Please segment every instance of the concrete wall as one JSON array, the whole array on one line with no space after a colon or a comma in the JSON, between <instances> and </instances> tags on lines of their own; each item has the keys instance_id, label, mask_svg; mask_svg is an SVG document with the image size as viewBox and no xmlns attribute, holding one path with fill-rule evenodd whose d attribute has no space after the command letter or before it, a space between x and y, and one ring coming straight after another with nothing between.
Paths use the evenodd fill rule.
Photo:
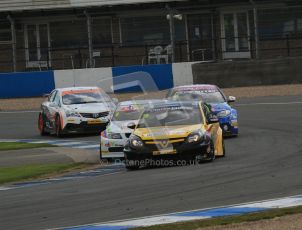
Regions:
<instances>
[{"instance_id":1,"label":"concrete wall","mask_svg":"<svg viewBox=\"0 0 302 230\"><path fill-rule=\"evenodd\" d=\"M287 58L289 59L271 60L247 61L228 61L220 63L200 63L192 65L193 78L194 84L215 84L223 88L234 87L249 86L268 85L293 84L302 83L302 58Z\"/></svg>"},{"instance_id":2,"label":"concrete wall","mask_svg":"<svg viewBox=\"0 0 302 230\"><path fill-rule=\"evenodd\" d=\"M54 71L55 86L56 88L60 88L76 86L97 86L101 88L107 92L112 92L112 87L113 83L112 78L112 69L110 68L94 68L90 69L86 69L68 70L60 70Z\"/></svg>"},{"instance_id":3,"label":"concrete wall","mask_svg":"<svg viewBox=\"0 0 302 230\"><path fill-rule=\"evenodd\" d=\"M196 62L188 62L186 63L174 63L172 66L173 76L173 80L174 86L179 86L192 84L193 82L192 65Z\"/></svg>"}]
</instances>

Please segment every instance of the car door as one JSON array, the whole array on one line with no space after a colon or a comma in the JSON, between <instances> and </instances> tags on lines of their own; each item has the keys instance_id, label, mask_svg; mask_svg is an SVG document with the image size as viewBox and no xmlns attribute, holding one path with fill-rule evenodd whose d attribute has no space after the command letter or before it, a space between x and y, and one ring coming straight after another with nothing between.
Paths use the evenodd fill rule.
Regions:
<instances>
[{"instance_id":1,"label":"car door","mask_svg":"<svg viewBox=\"0 0 302 230\"><path fill-rule=\"evenodd\" d=\"M203 104L202 107L202 109L206 119L206 128L207 130L210 134L214 144L215 151L215 155L221 155L223 154L222 149L222 131L219 124L217 116L213 113L211 109L211 105L207 104Z\"/></svg>"},{"instance_id":2,"label":"car door","mask_svg":"<svg viewBox=\"0 0 302 230\"><path fill-rule=\"evenodd\" d=\"M53 110L51 106L57 93L57 90L53 90L48 97L47 101L43 102L41 106L42 114L43 115L45 120L45 124L47 128L52 128L52 110Z\"/></svg>"},{"instance_id":3,"label":"car door","mask_svg":"<svg viewBox=\"0 0 302 230\"><path fill-rule=\"evenodd\" d=\"M59 113L61 106L60 92L56 90L54 93L55 93L50 99L48 106L49 118L50 124L49 124L53 129L55 122L56 114Z\"/></svg>"}]
</instances>

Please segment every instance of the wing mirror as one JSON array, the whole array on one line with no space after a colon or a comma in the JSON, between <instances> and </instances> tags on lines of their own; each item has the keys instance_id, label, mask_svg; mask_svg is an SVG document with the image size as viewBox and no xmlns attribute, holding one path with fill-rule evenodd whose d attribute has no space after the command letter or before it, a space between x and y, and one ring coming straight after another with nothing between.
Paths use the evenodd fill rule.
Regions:
<instances>
[{"instance_id":1,"label":"wing mirror","mask_svg":"<svg viewBox=\"0 0 302 230\"><path fill-rule=\"evenodd\" d=\"M47 99L49 102L50 98L50 94L43 94L43 97Z\"/></svg>"},{"instance_id":2,"label":"wing mirror","mask_svg":"<svg viewBox=\"0 0 302 230\"><path fill-rule=\"evenodd\" d=\"M136 125L136 124L132 122L130 123L126 126L130 129L135 129Z\"/></svg>"},{"instance_id":3,"label":"wing mirror","mask_svg":"<svg viewBox=\"0 0 302 230\"><path fill-rule=\"evenodd\" d=\"M233 102L237 101L236 100L236 97L232 96L229 96L228 99L228 103Z\"/></svg>"}]
</instances>

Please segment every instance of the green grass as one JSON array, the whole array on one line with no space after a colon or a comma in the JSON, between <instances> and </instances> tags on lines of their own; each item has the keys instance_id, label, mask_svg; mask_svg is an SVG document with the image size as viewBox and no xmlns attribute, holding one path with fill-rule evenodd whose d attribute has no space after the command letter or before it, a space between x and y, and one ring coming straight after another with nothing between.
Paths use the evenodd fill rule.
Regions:
<instances>
[{"instance_id":1,"label":"green grass","mask_svg":"<svg viewBox=\"0 0 302 230\"><path fill-rule=\"evenodd\" d=\"M74 170L78 169L82 169L88 166L87 164L72 163L70 164L54 164L36 165L32 165L20 166L14 167L0 168L0 184L12 182L22 181L26 180L35 179L48 176L53 176Z\"/></svg>"},{"instance_id":2,"label":"green grass","mask_svg":"<svg viewBox=\"0 0 302 230\"><path fill-rule=\"evenodd\" d=\"M29 149L35 148L50 147L54 147L54 145L46 144L35 144L31 143L15 142L0 142L0 151L12 150Z\"/></svg>"},{"instance_id":3,"label":"green grass","mask_svg":"<svg viewBox=\"0 0 302 230\"><path fill-rule=\"evenodd\" d=\"M199 228L210 227L220 225L225 225L245 222L249 222L275 218L287 215L302 213L302 205L297 207L280 209L273 209L269 211L253 213L249 214L233 216L215 218L206 220L193 221L177 223L172 224L160 225L142 228L134 228L137 230L195 230Z\"/></svg>"}]
</instances>

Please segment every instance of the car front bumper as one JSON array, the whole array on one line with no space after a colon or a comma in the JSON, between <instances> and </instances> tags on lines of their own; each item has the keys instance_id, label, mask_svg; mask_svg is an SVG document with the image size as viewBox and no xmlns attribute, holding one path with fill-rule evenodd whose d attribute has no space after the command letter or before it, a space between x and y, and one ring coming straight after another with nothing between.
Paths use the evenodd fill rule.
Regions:
<instances>
[{"instance_id":1,"label":"car front bumper","mask_svg":"<svg viewBox=\"0 0 302 230\"><path fill-rule=\"evenodd\" d=\"M101 137L100 150L100 157L101 159L106 158L123 158L124 156L124 151L123 153L125 142L127 141L124 139L110 139L103 137Z\"/></svg>"},{"instance_id":2,"label":"car front bumper","mask_svg":"<svg viewBox=\"0 0 302 230\"><path fill-rule=\"evenodd\" d=\"M86 121L84 121L78 124L74 123L67 123L64 128L63 131L63 132L70 133L97 133L103 131L106 127L108 123L100 123L90 124Z\"/></svg>"},{"instance_id":3,"label":"car front bumper","mask_svg":"<svg viewBox=\"0 0 302 230\"><path fill-rule=\"evenodd\" d=\"M138 149L134 149L129 146L130 145L125 146L124 151L125 156L126 160L142 160L151 159L156 160L160 159L175 160L183 160L181 159L188 160L194 160L198 158L201 160L208 160L212 158L214 153L213 154L214 151L211 146L210 143L206 143L202 142L203 143L189 144L184 144L180 146L175 148L173 153L167 153L164 149L163 154L158 153L152 149L145 147ZM153 153L156 152L156 154Z\"/></svg>"},{"instance_id":4,"label":"car front bumper","mask_svg":"<svg viewBox=\"0 0 302 230\"><path fill-rule=\"evenodd\" d=\"M238 135L239 131L238 127L238 123L237 119L233 119L229 116L230 117L225 117L219 118L219 120L220 126L223 132L223 136L231 136Z\"/></svg>"}]
</instances>

